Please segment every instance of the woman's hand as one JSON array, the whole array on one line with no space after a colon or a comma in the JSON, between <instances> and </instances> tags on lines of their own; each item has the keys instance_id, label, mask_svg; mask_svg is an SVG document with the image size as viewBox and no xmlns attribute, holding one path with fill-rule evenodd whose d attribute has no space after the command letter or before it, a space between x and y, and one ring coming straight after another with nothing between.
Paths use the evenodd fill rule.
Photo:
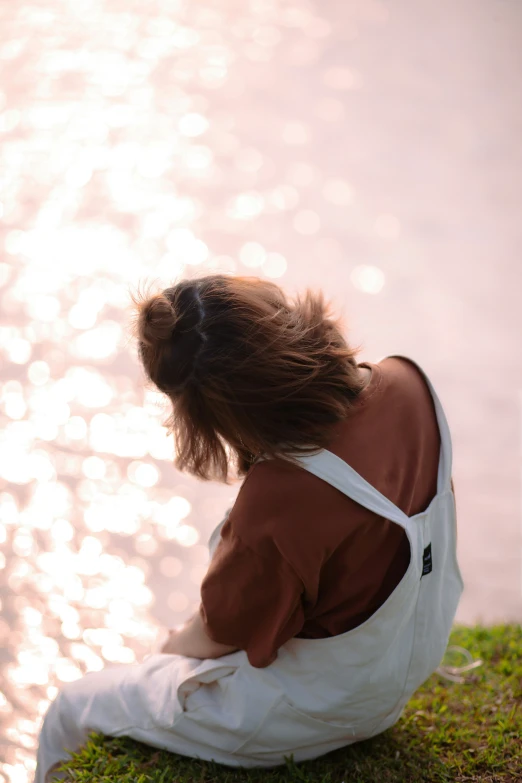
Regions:
<instances>
[{"instance_id":1,"label":"woman's hand","mask_svg":"<svg viewBox=\"0 0 522 783\"><path fill-rule=\"evenodd\" d=\"M206 632L200 613L198 612L180 628L170 630L168 638L160 649L161 653L182 655L187 657L200 658L217 658L237 650L237 648L232 646L226 645L213 641Z\"/></svg>"}]
</instances>

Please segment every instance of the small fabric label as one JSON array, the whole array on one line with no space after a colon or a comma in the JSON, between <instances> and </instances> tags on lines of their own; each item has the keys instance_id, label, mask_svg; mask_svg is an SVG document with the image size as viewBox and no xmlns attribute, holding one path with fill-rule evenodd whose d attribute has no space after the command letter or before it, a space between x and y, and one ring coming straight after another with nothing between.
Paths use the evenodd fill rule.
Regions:
<instances>
[{"instance_id":1,"label":"small fabric label","mask_svg":"<svg viewBox=\"0 0 522 783\"><path fill-rule=\"evenodd\" d=\"M432 570L432 558L431 543L424 549L423 558L423 567L421 579L425 575L430 573Z\"/></svg>"}]
</instances>

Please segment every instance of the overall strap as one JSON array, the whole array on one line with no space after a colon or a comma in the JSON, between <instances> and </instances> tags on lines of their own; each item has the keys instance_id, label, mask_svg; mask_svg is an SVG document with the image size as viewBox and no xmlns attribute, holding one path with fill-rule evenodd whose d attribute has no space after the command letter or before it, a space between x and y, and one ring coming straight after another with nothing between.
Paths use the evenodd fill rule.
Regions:
<instances>
[{"instance_id":1,"label":"overall strap","mask_svg":"<svg viewBox=\"0 0 522 783\"><path fill-rule=\"evenodd\" d=\"M406 528L409 523L409 517L400 509L368 482L347 463L329 450L323 449L311 455L301 455L297 458L302 467L330 484L361 505L377 514ZM452 462L451 438L448 423L439 399L429 378L417 363L405 356L395 355L386 358L403 358L416 366L424 378L433 398L440 433L441 443L437 481L437 494L450 489Z\"/></svg>"},{"instance_id":2,"label":"overall strap","mask_svg":"<svg viewBox=\"0 0 522 783\"><path fill-rule=\"evenodd\" d=\"M386 356L379 360L380 362L385 358L399 358L411 362L418 370L422 375L431 392L434 403L441 440L440 456L438 469L437 486L437 494L444 492L450 489L450 485L452 473L452 448L451 437L448 423L441 403L429 378L422 368L414 361L411 358L397 354L397 355Z\"/></svg>"},{"instance_id":3,"label":"overall strap","mask_svg":"<svg viewBox=\"0 0 522 783\"><path fill-rule=\"evenodd\" d=\"M368 482L347 463L329 450L323 448L320 452L310 455L298 456L298 460L302 467L318 477L324 480L364 507L387 519L397 523L404 528L408 527L409 520L408 516Z\"/></svg>"}]
</instances>

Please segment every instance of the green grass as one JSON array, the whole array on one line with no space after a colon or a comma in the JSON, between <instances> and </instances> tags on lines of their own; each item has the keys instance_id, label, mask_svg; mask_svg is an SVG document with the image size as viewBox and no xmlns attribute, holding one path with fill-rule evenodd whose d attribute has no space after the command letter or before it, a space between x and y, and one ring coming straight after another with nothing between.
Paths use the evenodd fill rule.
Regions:
<instances>
[{"instance_id":1,"label":"green grass","mask_svg":"<svg viewBox=\"0 0 522 783\"><path fill-rule=\"evenodd\" d=\"M410 701L401 719L393 728L370 740L333 752L317 760L270 769L239 770L190 759L156 750L126 738L111 738L93 733L86 745L61 767L68 773L68 780L80 783L203 783L304 783L396 783L487 782L508 781L513 783L522 781L522 626L503 625L494 627L455 628L449 642L467 648L474 657L483 659L483 666L467 673L465 684L450 683L435 673Z\"/></svg>"}]
</instances>

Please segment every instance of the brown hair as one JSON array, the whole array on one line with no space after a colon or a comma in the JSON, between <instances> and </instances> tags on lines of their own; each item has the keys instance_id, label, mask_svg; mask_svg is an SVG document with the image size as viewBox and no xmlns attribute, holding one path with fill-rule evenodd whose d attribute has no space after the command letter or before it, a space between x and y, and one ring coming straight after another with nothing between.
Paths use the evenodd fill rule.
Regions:
<instances>
[{"instance_id":1,"label":"brown hair","mask_svg":"<svg viewBox=\"0 0 522 783\"><path fill-rule=\"evenodd\" d=\"M147 378L171 399L172 413L164 425L174 434L176 453L175 466L205 480L217 479L227 484L231 483L228 470L230 459L235 457L237 476L244 476L259 456L295 461L294 455L311 453L327 445L331 426L346 416L364 385L354 359L360 348L350 348L342 337L340 320L332 320L322 292L306 291L303 297L297 295L293 305L279 286L262 278L211 274L200 278L183 280L159 293L131 294L135 309L134 332L138 339L138 350Z\"/></svg>"}]
</instances>

